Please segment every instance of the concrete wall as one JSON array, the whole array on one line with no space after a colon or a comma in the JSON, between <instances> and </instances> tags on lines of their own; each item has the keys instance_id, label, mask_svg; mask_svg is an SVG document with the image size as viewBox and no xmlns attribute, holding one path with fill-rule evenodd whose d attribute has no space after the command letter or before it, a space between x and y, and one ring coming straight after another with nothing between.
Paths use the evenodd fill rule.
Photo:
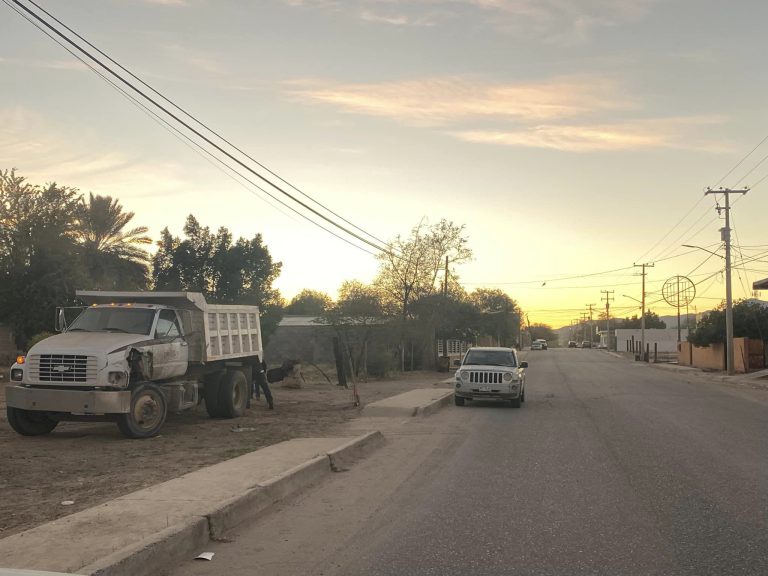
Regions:
<instances>
[{"instance_id":1,"label":"concrete wall","mask_svg":"<svg viewBox=\"0 0 768 576\"><path fill-rule=\"evenodd\" d=\"M725 371L727 367L725 344L715 344L705 347L694 346L688 342L682 342L679 356L679 364L705 369ZM759 340L751 340L747 338L734 338L734 372L739 373L745 373L751 370L758 370L764 368L764 355L763 342Z\"/></svg>"},{"instance_id":2,"label":"concrete wall","mask_svg":"<svg viewBox=\"0 0 768 576\"><path fill-rule=\"evenodd\" d=\"M676 328L672 329L645 329L645 341L649 346L650 353L653 354L655 343L659 353L676 353L678 349L677 344L678 335ZM633 337L635 342L640 342L642 334L641 329L616 329L616 339L617 351L622 352L627 352L627 341L632 341ZM681 329L681 340L686 342L688 334L688 329Z\"/></svg>"},{"instance_id":3,"label":"concrete wall","mask_svg":"<svg viewBox=\"0 0 768 576\"><path fill-rule=\"evenodd\" d=\"M719 370L721 371L726 369L725 348L724 344L713 344L706 347L692 346L692 366L704 369Z\"/></svg>"},{"instance_id":4,"label":"concrete wall","mask_svg":"<svg viewBox=\"0 0 768 576\"><path fill-rule=\"evenodd\" d=\"M335 362L333 352L333 329L329 326L287 326L279 325L270 337L264 352L265 360L270 367L278 366L285 360L299 360L305 363L324 364L331 364Z\"/></svg>"}]
</instances>

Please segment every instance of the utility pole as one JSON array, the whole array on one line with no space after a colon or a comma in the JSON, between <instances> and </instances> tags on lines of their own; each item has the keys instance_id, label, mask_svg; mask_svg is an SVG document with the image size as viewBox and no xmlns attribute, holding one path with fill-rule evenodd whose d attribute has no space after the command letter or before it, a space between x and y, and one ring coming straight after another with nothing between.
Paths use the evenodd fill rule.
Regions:
<instances>
[{"instance_id":1,"label":"utility pole","mask_svg":"<svg viewBox=\"0 0 768 576\"><path fill-rule=\"evenodd\" d=\"M582 335L581 333L582 339L581 337L582 342L587 340L586 333L586 326L588 315L586 312L582 312L581 315L581 321Z\"/></svg>"},{"instance_id":2,"label":"utility pole","mask_svg":"<svg viewBox=\"0 0 768 576\"><path fill-rule=\"evenodd\" d=\"M594 333L592 322L593 314L593 308L596 304L586 304L587 307L588 305L589 311L589 327L590 337L589 335L590 347L593 343L593 339Z\"/></svg>"},{"instance_id":3,"label":"utility pole","mask_svg":"<svg viewBox=\"0 0 768 576\"><path fill-rule=\"evenodd\" d=\"M613 294L615 290L601 290L601 293L606 295L600 299L605 300L606 314L606 321L607 343L607 347L610 351L611 347L610 326L610 315L609 311L610 307L610 301L614 300Z\"/></svg>"},{"instance_id":4,"label":"utility pole","mask_svg":"<svg viewBox=\"0 0 768 576\"><path fill-rule=\"evenodd\" d=\"M732 298L731 267L730 204L730 194L745 194L750 190L747 188L739 190L725 189L721 189L715 190L707 189L704 195L717 194L723 194L725 198L725 207L723 208L717 205L718 214L725 210L725 226L720 229L721 235L721 239L725 244L726 292L726 348L727 374L732 376L735 372L734 361L733 307Z\"/></svg>"},{"instance_id":5,"label":"utility pole","mask_svg":"<svg viewBox=\"0 0 768 576\"><path fill-rule=\"evenodd\" d=\"M654 263L644 263L642 264L633 264L633 266L642 268L642 289L641 312L641 357L646 361L645 352L646 354L645 339L645 304L646 292L645 288L647 271L645 271L647 267L654 267Z\"/></svg>"},{"instance_id":6,"label":"utility pole","mask_svg":"<svg viewBox=\"0 0 768 576\"><path fill-rule=\"evenodd\" d=\"M444 285L443 286L443 306L447 309L448 297L448 276L449 258L447 255L445 259ZM447 342L447 338L444 331L442 340L443 350L443 357L448 358ZM450 372L450 363L448 363L448 369Z\"/></svg>"}]
</instances>

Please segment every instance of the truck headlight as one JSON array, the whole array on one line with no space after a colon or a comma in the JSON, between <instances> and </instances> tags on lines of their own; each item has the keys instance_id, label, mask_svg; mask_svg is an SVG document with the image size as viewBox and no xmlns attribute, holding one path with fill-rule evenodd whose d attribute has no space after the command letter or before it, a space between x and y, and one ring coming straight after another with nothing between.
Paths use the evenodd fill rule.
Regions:
<instances>
[{"instance_id":1,"label":"truck headlight","mask_svg":"<svg viewBox=\"0 0 768 576\"><path fill-rule=\"evenodd\" d=\"M11 370L11 375L10 373L11 380L16 381L22 381L23 377L23 370L19 368L16 368Z\"/></svg>"},{"instance_id":2,"label":"truck headlight","mask_svg":"<svg viewBox=\"0 0 768 576\"><path fill-rule=\"evenodd\" d=\"M469 379L469 372L467 371L460 371L459 374L460 379L464 381L468 381Z\"/></svg>"},{"instance_id":3,"label":"truck headlight","mask_svg":"<svg viewBox=\"0 0 768 576\"><path fill-rule=\"evenodd\" d=\"M505 374L504 372L503 378L505 382L510 382L512 379L512 373L508 372L506 372Z\"/></svg>"},{"instance_id":4,"label":"truck headlight","mask_svg":"<svg viewBox=\"0 0 768 576\"><path fill-rule=\"evenodd\" d=\"M125 377L125 373L116 371L114 372L108 372L108 380L109 384L117 386L121 386Z\"/></svg>"}]
</instances>

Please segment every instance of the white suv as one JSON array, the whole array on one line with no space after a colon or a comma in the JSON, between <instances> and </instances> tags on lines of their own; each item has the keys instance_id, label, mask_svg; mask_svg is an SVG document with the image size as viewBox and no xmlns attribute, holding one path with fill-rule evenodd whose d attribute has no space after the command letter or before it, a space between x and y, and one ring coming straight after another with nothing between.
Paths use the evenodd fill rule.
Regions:
<instances>
[{"instance_id":1,"label":"white suv","mask_svg":"<svg viewBox=\"0 0 768 576\"><path fill-rule=\"evenodd\" d=\"M460 367L455 373L455 405L463 406L466 400L485 399L492 399L509 400L514 408L519 408L525 400L525 369L528 365L526 361L520 362L515 349L498 347L477 347L469 349L463 359Z\"/></svg>"}]
</instances>

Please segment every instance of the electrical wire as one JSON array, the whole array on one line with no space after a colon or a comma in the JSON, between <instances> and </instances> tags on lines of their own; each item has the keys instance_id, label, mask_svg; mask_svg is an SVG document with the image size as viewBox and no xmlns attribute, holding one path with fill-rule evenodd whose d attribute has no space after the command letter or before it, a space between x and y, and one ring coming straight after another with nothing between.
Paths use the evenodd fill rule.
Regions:
<instances>
[{"instance_id":1,"label":"electrical wire","mask_svg":"<svg viewBox=\"0 0 768 576\"><path fill-rule=\"evenodd\" d=\"M21 8L31 16L106 71L163 112L196 136L240 166L306 210L319 217L348 235L381 252L392 253L388 248L384 248L367 239L362 237L303 202L287 191L250 167L196 129L146 93L132 84L121 75L100 60L87 50L79 45L44 19L17 0L9 0ZM6 5L8 0L3 0Z\"/></svg>"},{"instance_id":2,"label":"electrical wire","mask_svg":"<svg viewBox=\"0 0 768 576\"><path fill-rule=\"evenodd\" d=\"M635 260L641 262L649 254L653 252L657 246L663 242L686 218L695 210L698 205L706 199L706 196L701 196L699 199L683 217L655 244L641 256Z\"/></svg>"},{"instance_id":3,"label":"electrical wire","mask_svg":"<svg viewBox=\"0 0 768 576\"><path fill-rule=\"evenodd\" d=\"M387 242L383 241L351 222L316 200L257 160L200 120L188 111L177 104L136 75L86 39L33 0L26 0L31 4L68 31L107 59L145 87L191 119L196 123L276 178L312 202L379 243L387 246Z\"/></svg>"},{"instance_id":4,"label":"electrical wire","mask_svg":"<svg viewBox=\"0 0 768 576\"><path fill-rule=\"evenodd\" d=\"M281 200L265 189L227 164L221 159L175 127L139 100L99 71L89 62L71 50L33 20L6 0L1 1L57 44L119 92L135 106L144 112L185 145L202 156L205 160L242 186L249 192L290 218L292 217L266 199L260 196L235 178L232 173L246 181L276 202L332 235L350 245L375 257L375 253L355 244L318 223L313 221L307 216ZM218 162L222 166L216 166L213 162Z\"/></svg>"},{"instance_id":5,"label":"electrical wire","mask_svg":"<svg viewBox=\"0 0 768 576\"><path fill-rule=\"evenodd\" d=\"M750 156L764 143L768 140L768 134L748 153L719 180L712 188L716 188L732 173Z\"/></svg>"}]
</instances>

